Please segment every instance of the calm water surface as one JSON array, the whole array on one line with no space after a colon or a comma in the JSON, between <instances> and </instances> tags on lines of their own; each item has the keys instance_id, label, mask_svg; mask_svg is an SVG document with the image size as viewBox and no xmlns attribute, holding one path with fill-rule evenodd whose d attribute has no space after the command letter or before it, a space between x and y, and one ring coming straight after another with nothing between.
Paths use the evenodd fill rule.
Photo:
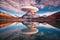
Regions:
<instances>
[{"instance_id":1,"label":"calm water surface","mask_svg":"<svg viewBox=\"0 0 60 40\"><path fill-rule=\"evenodd\" d=\"M56 26L57 23L53 24L54 23L39 23L36 27L39 31L37 33L29 35L30 34L22 34L21 30L28 27L26 27L27 25L26 24L19 22L8 22L6 23L1 23L0 26L0 40L60 40L60 28L59 27L60 25L58 25ZM59 23L58 22L58 24L59 24Z\"/></svg>"}]
</instances>

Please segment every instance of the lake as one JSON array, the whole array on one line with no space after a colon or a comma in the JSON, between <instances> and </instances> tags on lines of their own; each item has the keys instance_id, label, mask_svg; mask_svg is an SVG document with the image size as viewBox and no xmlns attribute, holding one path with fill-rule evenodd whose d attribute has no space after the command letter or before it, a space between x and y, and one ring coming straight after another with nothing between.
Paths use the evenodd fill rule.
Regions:
<instances>
[{"instance_id":1,"label":"lake","mask_svg":"<svg viewBox=\"0 0 60 40\"><path fill-rule=\"evenodd\" d=\"M54 22L45 22L43 23L37 22L36 25L37 26L33 25L35 22L32 22L32 24L28 24L28 22L26 25L26 22L1 22L0 25L0 40L60 40L60 26L59 28L60 24L60 23ZM26 27L28 26L33 26L37 28L35 29L38 29L38 32L31 34L24 34L22 33L22 29L28 28ZM30 23L30 22L29 21L29 23Z\"/></svg>"}]
</instances>

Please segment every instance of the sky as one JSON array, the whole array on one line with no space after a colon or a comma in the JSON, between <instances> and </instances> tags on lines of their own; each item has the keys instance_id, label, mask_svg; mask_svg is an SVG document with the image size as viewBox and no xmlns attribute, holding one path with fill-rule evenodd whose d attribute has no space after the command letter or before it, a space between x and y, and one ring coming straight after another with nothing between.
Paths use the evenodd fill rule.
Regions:
<instances>
[{"instance_id":1,"label":"sky","mask_svg":"<svg viewBox=\"0 0 60 40\"><path fill-rule=\"evenodd\" d=\"M14 16L18 15L17 16L21 17L27 12L23 12L21 9L21 7L26 6L33 6L38 8L40 10L35 13L38 14L42 16L43 15L47 15L52 14L56 12L60 11L60 0L1 0L0 3L0 11L10 14L10 15Z\"/></svg>"}]
</instances>

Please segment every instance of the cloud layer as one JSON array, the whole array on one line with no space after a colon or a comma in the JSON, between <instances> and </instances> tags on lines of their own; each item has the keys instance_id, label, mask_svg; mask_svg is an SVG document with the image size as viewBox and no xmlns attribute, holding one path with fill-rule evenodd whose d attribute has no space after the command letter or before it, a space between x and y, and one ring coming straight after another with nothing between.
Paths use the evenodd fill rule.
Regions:
<instances>
[{"instance_id":1,"label":"cloud layer","mask_svg":"<svg viewBox=\"0 0 60 40\"><path fill-rule=\"evenodd\" d=\"M39 0L41 1L37 0L1 0L0 3L0 7L6 9L7 10L11 10L16 12L20 12L21 11L21 7L26 5L29 6L35 6L41 8L43 8L47 5L58 6L60 4L60 0Z\"/></svg>"}]
</instances>

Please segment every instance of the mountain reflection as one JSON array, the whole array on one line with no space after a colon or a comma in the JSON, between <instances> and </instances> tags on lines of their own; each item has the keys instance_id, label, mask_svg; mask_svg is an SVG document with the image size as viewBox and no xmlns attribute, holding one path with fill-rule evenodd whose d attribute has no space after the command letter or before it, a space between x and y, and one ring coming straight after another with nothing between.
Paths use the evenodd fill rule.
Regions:
<instances>
[{"instance_id":1,"label":"mountain reflection","mask_svg":"<svg viewBox=\"0 0 60 40\"><path fill-rule=\"evenodd\" d=\"M17 24L21 23L26 26L35 27L40 24L41 22L0 22L0 28L8 26L12 24L12 23L16 23ZM60 28L60 21L56 21L58 22L42 22L43 25L44 23L46 26L46 23L54 27L59 28Z\"/></svg>"},{"instance_id":2,"label":"mountain reflection","mask_svg":"<svg viewBox=\"0 0 60 40\"><path fill-rule=\"evenodd\" d=\"M39 23L39 22L7 22L7 23L2 23L0 24L0 38L1 40L53 40L54 39L54 40L60 40L59 36L60 37L60 29L57 26L52 26L53 25L53 23L56 23L56 22L51 23L50 24L45 22L45 23ZM29 34L26 35L26 34L22 34L22 29L24 29L27 28L28 25L29 27L36 27L39 31L37 33L29 35ZM52 24L52 25L51 25Z\"/></svg>"},{"instance_id":3,"label":"mountain reflection","mask_svg":"<svg viewBox=\"0 0 60 40\"><path fill-rule=\"evenodd\" d=\"M7 26L13 23L14 22L5 22L7 23L2 23L0 24L0 28Z\"/></svg>"}]
</instances>

